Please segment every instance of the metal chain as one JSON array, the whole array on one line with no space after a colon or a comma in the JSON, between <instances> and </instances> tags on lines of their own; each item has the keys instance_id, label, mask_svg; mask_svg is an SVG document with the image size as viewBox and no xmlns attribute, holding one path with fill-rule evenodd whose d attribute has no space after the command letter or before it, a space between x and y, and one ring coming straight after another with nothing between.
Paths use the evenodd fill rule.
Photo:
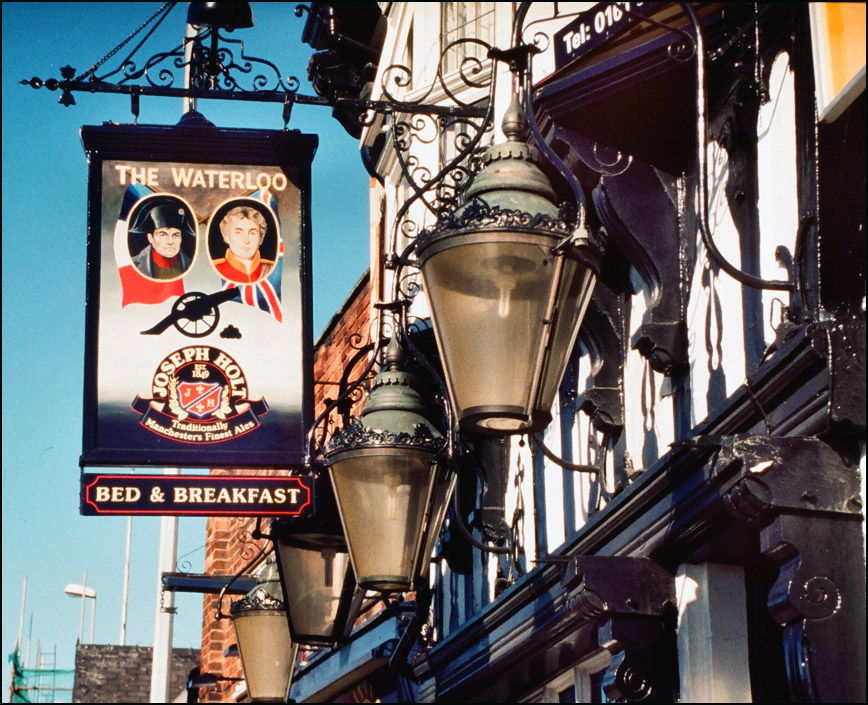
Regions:
<instances>
[{"instance_id":1,"label":"metal chain","mask_svg":"<svg viewBox=\"0 0 868 705\"><path fill-rule=\"evenodd\" d=\"M175 2L166 2L147 20L116 47L82 74L75 78L75 81L82 81L87 75L92 74L103 64L111 58L118 52L146 27L165 11L167 14L177 3Z\"/></svg>"}]
</instances>

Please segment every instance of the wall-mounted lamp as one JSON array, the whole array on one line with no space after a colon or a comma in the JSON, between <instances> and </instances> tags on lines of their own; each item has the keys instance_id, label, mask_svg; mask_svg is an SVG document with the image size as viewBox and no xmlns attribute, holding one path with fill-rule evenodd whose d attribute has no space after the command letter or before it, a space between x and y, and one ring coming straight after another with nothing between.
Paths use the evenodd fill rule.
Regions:
<instances>
[{"instance_id":1,"label":"wall-mounted lamp","mask_svg":"<svg viewBox=\"0 0 868 705\"><path fill-rule=\"evenodd\" d=\"M347 639L359 612L365 591L357 586L350 564L348 549L339 518L333 490L328 475L324 473L317 477L315 486L316 514L308 518L276 519L272 521L270 534L275 546L279 574L286 601L290 632L294 643L318 646L329 646Z\"/></svg>"},{"instance_id":2,"label":"wall-mounted lamp","mask_svg":"<svg viewBox=\"0 0 868 705\"><path fill-rule=\"evenodd\" d=\"M494 433L535 432L551 422L551 407L598 274L602 253L581 222L571 222L555 205L555 193L542 171L539 151L525 141L528 124L516 97L502 120L507 142L490 147L484 155L484 167L464 193L464 205L419 236L417 255L450 394L460 426L467 430Z\"/></svg>"},{"instance_id":3,"label":"wall-mounted lamp","mask_svg":"<svg viewBox=\"0 0 868 705\"><path fill-rule=\"evenodd\" d=\"M252 702L286 702L291 684L298 647L291 640L283 597L275 563L274 554L270 554L260 578L260 582L243 598L230 604L230 616L233 623L249 696Z\"/></svg>"},{"instance_id":4,"label":"wall-mounted lamp","mask_svg":"<svg viewBox=\"0 0 868 705\"><path fill-rule=\"evenodd\" d=\"M377 375L359 421L346 426L329 441L324 450L353 565L359 585L366 589L388 592L409 590L420 577L427 574L428 560L446 511L455 480L454 473L434 459L446 442L440 431L425 417L426 409L412 376L400 368L405 356L394 338L386 349L384 369Z\"/></svg>"}]
</instances>

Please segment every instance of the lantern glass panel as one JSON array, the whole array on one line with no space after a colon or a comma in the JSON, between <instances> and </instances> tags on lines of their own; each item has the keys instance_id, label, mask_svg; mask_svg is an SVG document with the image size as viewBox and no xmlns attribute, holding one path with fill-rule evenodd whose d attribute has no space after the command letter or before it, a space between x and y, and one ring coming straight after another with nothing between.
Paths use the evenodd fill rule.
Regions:
<instances>
[{"instance_id":1,"label":"lantern glass panel","mask_svg":"<svg viewBox=\"0 0 868 705\"><path fill-rule=\"evenodd\" d=\"M358 583L362 587L378 590L407 590L411 584L416 550L419 544L430 480L430 453L404 448L367 449L338 454L331 462L331 475Z\"/></svg>"},{"instance_id":2,"label":"lantern glass panel","mask_svg":"<svg viewBox=\"0 0 868 705\"><path fill-rule=\"evenodd\" d=\"M449 507L449 503L456 484L457 474L450 470L444 469L438 471L439 475L433 490L433 500L431 504L431 517L426 528L426 533L420 559L419 573L422 578L427 577L430 568L432 555L446 514Z\"/></svg>"},{"instance_id":3,"label":"lantern glass panel","mask_svg":"<svg viewBox=\"0 0 868 705\"><path fill-rule=\"evenodd\" d=\"M529 425L529 395L533 385L533 375L544 333L544 324L555 274L556 257L551 254L554 238L512 236L508 233L484 233L477 236L477 241L444 248L427 258L422 269L425 286L450 381L452 393L462 421L477 414L491 414L479 422L484 431L520 431Z\"/></svg>"},{"instance_id":4,"label":"lantern glass panel","mask_svg":"<svg viewBox=\"0 0 868 705\"><path fill-rule=\"evenodd\" d=\"M248 610L233 616L233 622L250 700L254 702L285 702L290 684L295 663L296 648L292 645L286 616L283 610Z\"/></svg>"},{"instance_id":5,"label":"lantern glass panel","mask_svg":"<svg viewBox=\"0 0 868 705\"><path fill-rule=\"evenodd\" d=\"M592 296L596 280L593 270L580 261L572 258L565 258L564 263L562 284L559 291L553 318L553 337L548 360L543 371L542 390L538 407L547 410L552 407L567 364L568 358L573 348L579 331L580 325Z\"/></svg>"},{"instance_id":6,"label":"lantern glass panel","mask_svg":"<svg viewBox=\"0 0 868 705\"><path fill-rule=\"evenodd\" d=\"M311 536L304 540L294 537L291 544L282 539L276 543L284 577L286 603L293 631L299 641L317 640L323 643L331 643L346 573L349 566L349 555L344 551L336 550L333 537L325 537L322 542Z\"/></svg>"}]
</instances>

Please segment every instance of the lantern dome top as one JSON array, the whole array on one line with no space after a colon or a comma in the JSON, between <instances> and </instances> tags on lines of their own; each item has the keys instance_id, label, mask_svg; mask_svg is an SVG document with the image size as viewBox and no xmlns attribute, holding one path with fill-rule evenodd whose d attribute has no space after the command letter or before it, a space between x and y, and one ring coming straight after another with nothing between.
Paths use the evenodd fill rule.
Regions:
<instances>
[{"instance_id":1,"label":"lantern dome top","mask_svg":"<svg viewBox=\"0 0 868 705\"><path fill-rule=\"evenodd\" d=\"M325 450L326 456L349 447L394 445L415 447L433 451L437 450L445 443L442 434L426 417L426 406L416 387L418 381L414 376L400 368L405 358L403 351L394 336L385 350L383 368L374 379L370 393L362 411L359 421L344 428L329 441Z\"/></svg>"},{"instance_id":2,"label":"lantern dome top","mask_svg":"<svg viewBox=\"0 0 868 705\"><path fill-rule=\"evenodd\" d=\"M556 195L548 179L539 167L540 161L539 151L527 142L528 123L518 99L514 97L503 118L502 127L507 142L490 146L483 157L484 167L468 187L465 197L467 203L479 197L492 207L515 209L535 215L540 214L557 217Z\"/></svg>"}]
</instances>

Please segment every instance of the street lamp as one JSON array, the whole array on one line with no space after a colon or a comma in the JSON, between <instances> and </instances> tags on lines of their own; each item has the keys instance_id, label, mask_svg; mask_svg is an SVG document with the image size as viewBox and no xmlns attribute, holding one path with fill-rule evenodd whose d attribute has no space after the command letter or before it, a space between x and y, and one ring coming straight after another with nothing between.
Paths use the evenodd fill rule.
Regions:
<instances>
[{"instance_id":1,"label":"street lamp","mask_svg":"<svg viewBox=\"0 0 868 705\"><path fill-rule=\"evenodd\" d=\"M455 481L455 474L434 458L445 446L445 439L425 416L426 409L413 376L399 368L405 356L394 337L386 349L384 367L375 379L359 421L346 426L326 444L325 454L357 581L362 588L385 592L409 590L427 572L429 556L444 516Z\"/></svg>"},{"instance_id":2,"label":"street lamp","mask_svg":"<svg viewBox=\"0 0 868 705\"><path fill-rule=\"evenodd\" d=\"M64 592L73 597L81 597L82 602L81 607L79 636L78 640L80 644L82 643L85 606L85 600L89 598L93 599L91 614L90 639L89 643L93 644L95 621L95 613L97 593L94 588L87 586L87 572L85 569L82 584L77 584L71 583L66 585Z\"/></svg>"},{"instance_id":3,"label":"street lamp","mask_svg":"<svg viewBox=\"0 0 868 705\"><path fill-rule=\"evenodd\" d=\"M258 584L243 598L230 604L230 616L233 623L249 696L252 702L286 702L291 684L298 648L291 640L282 593L272 552L267 560Z\"/></svg>"},{"instance_id":4,"label":"street lamp","mask_svg":"<svg viewBox=\"0 0 868 705\"><path fill-rule=\"evenodd\" d=\"M293 642L317 646L329 646L347 639L358 614L365 591L357 586L350 564L347 544L339 519L333 490L328 476L324 473L317 477L315 482L316 514L311 517L273 520L270 532L274 544L281 584L286 601L290 632Z\"/></svg>"},{"instance_id":5,"label":"street lamp","mask_svg":"<svg viewBox=\"0 0 868 705\"><path fill-rule=\"evenodd\" d=\"M570 223L555 205L555 193L540 167L539 151L525 141L528 124L518 99L514 98L502 121L506 142L489 148L483 157L484 167L466 190L463 205L422 234L417 245L418 260L453 406L462 429L501 434L539 431L550 423L552 403L599 273L602 251L582 225L580 209L578 224Z\"/></svg>"}]
</instances>

